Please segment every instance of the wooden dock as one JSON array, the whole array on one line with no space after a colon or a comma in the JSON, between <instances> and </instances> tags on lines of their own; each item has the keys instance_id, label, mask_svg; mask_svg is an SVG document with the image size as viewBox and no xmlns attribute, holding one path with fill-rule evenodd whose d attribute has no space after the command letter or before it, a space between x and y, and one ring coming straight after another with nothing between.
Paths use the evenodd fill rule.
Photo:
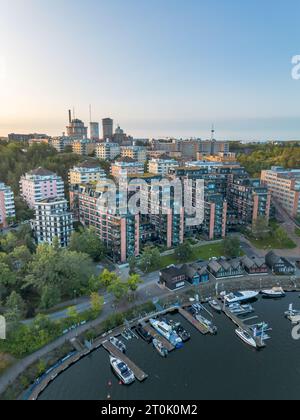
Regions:
<instances>
[{"instance_id":1,"label":"wooden dock","mask_svg":"<svg viewBox=\"0 0 300 420\"><path fill-rule=\"evenodd\" d=\"M109 341L105 341L102 346L113 356L121 360L125 363L126 363L128 367L132 370L136 378L137 379L141 382L148 378L148 375L144 372L133 362L124 354L120 351Z\"/></svg>"},{"instance_id":2,"label":"wooden dock","mask_svg":"<svg viewBox=\"0 0 300 420\"><path fill-rule=\"evenodd\" d=\"M190 323L201 333L204 335L208 334L209 333L209 329L203 325L192 316L189 312L182 308L179 308L179 313Z\"/></svg>"},{"instance_id":3,"label":"wooden dock","mask_svg":"<svg viewBox=\"0 0 300 420\"><path fill-rule=\"evenodd\" d=\"M174 350L175 348L170 342L159 334L155 330L152 326L148 324L144 324L143 327L153 338L159 338L159 339L163 344L166 349L170 352Z\"/></svg>"},{"instance_id":4,"label":"wooden dock","mask_svg":"<svg viewBox=\"0 0 300 420\"><path fill-rule=\"evenodd\" d=\"M255 337L253 336L253 332L242 320L232 313L231 312L227 307L223 307L223 309L222 309L225 315L236 325L240 328L246 331L252 336L256 343L258 349L259 348L260 349L266 347L266 344L262 341L260 337Z\"/></svg>"}]
</instances>

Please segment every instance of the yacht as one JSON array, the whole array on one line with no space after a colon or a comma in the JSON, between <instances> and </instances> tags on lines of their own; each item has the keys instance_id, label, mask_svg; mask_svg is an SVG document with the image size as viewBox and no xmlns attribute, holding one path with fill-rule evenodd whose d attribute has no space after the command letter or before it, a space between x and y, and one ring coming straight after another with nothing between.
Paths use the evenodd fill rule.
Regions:
<instances>
[{"instance_id":1,"label":"yacht","mask_svg":"<svg viewBox=\"0 0 300 420\"><path fill-rule=\"evenodd\" d=\"M110 356L110 363L114 371L119 378L123 383L123 384L128 385L134 382L135 381L135 377L133 373L129 368L123 361L112 356Z\"/></svg>"},{"instance_id":2,"label":"yacht","mask_svg":"<svg viewBox=\"0 0 300 420\"><path fill-rule=\"evenodd\" d=\"M237 316L242 315L246 315L254 312L254 309L252 305L240 305L239 303L229 304L228 308L230 312Z\"/></svg>"},{"instance_id":3,"label":"yacht","mask_svg":"<svg viewBox=\"0 0 300 420\"><path fill-rule=\"evenodd\" d=\"M170 325L163 321L160 321L156 319L150 319L150 323L153 328L162 336L170 342L173 346L177 348L181 348L183 345L182 339L180 338Z\"/></svg>"},{"instance_id":4,"label":"yacht","mask_svg":"<svg viewBox=\"0 0 300 420\"><path fill-rule=\"evenodd\" d=\"M262 292L263 297L267 298L271 298L275 299L278 298L282 298L286 295L284 291L281 287L274 287L274 288L267 290L262 290L261 294Z\"/></svg>"},{"instance_id":5,"label":"yacht","mask_svg":"<svg viewBox=\"0 0 300 420\"><path fill-rule=\"evenodd\" d=\"M222 309L222 308L218 301L213 299L208 302L209 306L216 311L216 312L221 313Z\"/></svg>"},{"instance_id":6,"label":"yacht","mask_svg":"<svg viewBox=\"0 0 300 420\"><path fill-rule=\"evenodd\" d=\"M211 334L217 334L217 327L210 321L201 315L199 314L195 316L198 322L208 329Z\"/></svg>"},{"instance_id":7,"label":"yacht","mask_svg":"<svg viewBox=\"0 0 300 420\"><path fill-rule=\"evenodd\" d=\"M167 357L168 353L168 351L164 346L163 344L159 339L155 338L153 340L153 345L154 347L157 351L162 357Z\"/></svg>"},{"instance_id":8,"label":"yacht","mask_svg":"<svg viewBox=\"0 0 300 420\"><path fill-rule=\"evenodd\" d=\"M237 336L245 343L254 348L257 348L257 345L255 340L248 332L243 329L238 329L235 331Z\"/></svg>"},{"instance_id":9,"label":"yacht","mask_svg":"<svg viewBox=\"0 0 300 420\"><path fill-rule=\"evenodd\" d=\"M255 299L259 294L258 292L252 291L245 291L241 292L231 293L229 294L224 296L224 299L226 303L230 305L230 304L235 303L243 302Z\"/></svg>"},{"instance_id":10,"label":"yacht","mask_svg":"<svg viewBox=\"0 0 300 420\"><path fill-rule=\"evenodd\" d=\"M115 337L111 337L109 341L111 341L109 342L115 346L113 347L116 347L120 352L125 353L126 351L126 345L120 340L119 340Z\"/></svg>"},{"instance_id":11,"label":"yacht","mask_svg":"<svg viewBox=\"0 0 300 420\"><path fill-rule=\"evenodd\" d=\"M145 341L148 343L150 343L152 342L152 338L149 332L144 329L144 328L140 326L136 328L136 331L139 336Z\"/></svg>"}]
</instances>

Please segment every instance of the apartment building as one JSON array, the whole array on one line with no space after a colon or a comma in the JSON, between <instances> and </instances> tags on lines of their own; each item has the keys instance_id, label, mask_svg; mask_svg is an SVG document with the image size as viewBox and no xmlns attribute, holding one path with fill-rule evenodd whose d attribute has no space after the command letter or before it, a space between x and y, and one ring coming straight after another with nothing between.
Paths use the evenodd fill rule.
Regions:
<instances>
[{"instance_id":1,"label":"apartment building","mask_svg":"<svg viewBox=\"0 0 300 420\"><path fill-rule=\"evenodd\" d=\"M35 203L47 199L56 198L64 198L64 183L61 177L50 171L40 167L40 168L34 170L23 175L20 180L20 187L21 195L26 202L30 208L35 209Z\"/></svg>"},{"instance_id":2,"label":"apartment building","mask_svg":"<svg viewBox=\"0 0 300 420\"><path fill-rule=\"evenodd\" d=\"M15 217L16 216L15 207L14 194L11 188L3 183L0 183L0 227L7 227L8 223L8 220Z\"/></svg>"},{"instance_id":3,"label":"apartment building","mask_svg":"<svg viewBox=\"0 0 300 420\"><path fill-rule=\"evenodd\" d=\"M84 139L82 140L78 140L73 142L72 147L73 153L84 156L90 156L94 154L96 150L97 144L96 142L88 139Z\"/></svg>"},{"instance_id":4,"label":"apartment building","mask_svg":"<svg viewBox=\"0 0 300 420\"><path fill-rule=\"evenodd\" d=\"M35 203L35 212L34 231L37 243L40 244L44 243L53 244L56 237L60 246L65 247L69 245L72 232L73 232L73 215L68 209L68 205L67 200L58 198L49 198Z\"/></svg>"},{"instance_id":5,"label":"apartment building","mask_svg":"<svg viewBox=\"0 0 300 420\"><path fill-rule=\"evenodd\" d=\"M277 200L282 207L291 215L289 216L295 217L300 214L300 170L287 170L282 167L272 167L271 170L266 170L262 171L261 176L261 180L264 185L268 186L269 189L273 198Z\"/></svg>"},{"instance_id":6,"label":"apartment building","mask_svg":"<svg viewBox=\"0 0 300 420\"><path fill-rule=\"evenodd\" d=\"M120 160L113 163L111 167L111 175L116 178L118 179L123 178L129 175L133 175L137 177L138 177L144 174L144 172L145 166L143 162L134 161L133 159L129 158L121 158Z\"/></svg>"},{"instance_id":7,"label":"apartment building","mask_svg":"<svg viewBox=\"0 0 300 420\"><path fill-rule=\"evenodd\" d=\"M170 169L179 167L179 162L173 159L151 159L148 164L148 168L149 172L155 174L163 176L163 177L168 175Z\"/></svg>"},{"instance_id":8,"label":"apartment building","mask_svg":"<svg viewBox=\"0 0 300 420\"><path fill-rule=\"evenodd\" d=\"M121 154L121 152L120 145L116 143L104 142L106 143L101 143L97 145L96 150L96 157L102 160L112 161L113 160Z\"/></svg>"},{"instance_id":9,"label":"apartment building","mask_svg":"<svg viewBox=\"0 0 300 420\"><path fill-rule=\"evenodd\" d=\"M87 184L99 181L106 178L106 172L101 168L97 162L91 162L87 161L75 166L69 171L69 183L71 186L74 185Z\"/></svg>"},{"instance_id":10,"label":"apartment building","mask_svg":"<svg viewBox=\"0 0 300 420\"><path fill-rule=\"evenodd\" d=\"M141 162L145 162L147 158L147 152L146 148L139 146L124 146L126 147L121 147L121 157L124 158L130 158L137 161Z\"/></svg>"}]
</instances>

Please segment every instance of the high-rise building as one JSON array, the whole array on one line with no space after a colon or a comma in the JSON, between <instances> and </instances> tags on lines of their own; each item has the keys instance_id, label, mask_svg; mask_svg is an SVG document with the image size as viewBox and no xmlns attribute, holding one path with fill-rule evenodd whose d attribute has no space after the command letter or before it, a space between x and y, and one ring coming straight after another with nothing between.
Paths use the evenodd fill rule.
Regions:
<instances>
[{"instance_id":1,"label":"high-rise building","mask_svg":"<svg viewBox=\"0 0 300 420\"><path fill-rule=\"evenodd\" d=\"M106 118L102 120L103 134L103 140L105 141L109 139L109 140L113 140L113 120L110 118Z\"/></svg>"},{"instance_id":2,"label":"high-rise building","mask_svg":"<svg viewBox=\"0 0 300 420\"><path fill-rule=\"evenodd\" d=\"M35 215L34 228L37 244L47 243L52 245L56 237L60 246L65 247L69 245L72 232L73 232L73 215L68 209L68 205L67 200L56 198L49 198L35 203Z\"/></svg>"},{"instance_id":3,"label":"high-rise building","mask_svg":"<svg viewBox=\"0 0 300 420\"><path fill-rule=\"evenodd\" d=\"M94 141L99 141L100 137L99 136L99 123L97 122L90 122L90 139Z\"/></svg>"},{"instance_id":4,"label":"high-rise building","mask_svg":"<svg viewBox=\"0 0 300 420\"><path fill-rule=\"evenodd\" d=\"M282 167L278 167L274 166L270 170L266 170L262 171L261 178L264 185L268 186L273 198L277 200L280 205L293 217L300 215L300 170L294 169L289 169L287 170Z\"/></svg>"},{"instance_id":5,"label":"high-rise building","mask_svg":"<svg viewBox=\"0 0 300 420\"><path fill-rule=\"evenodd\" d=\"M78 139L83 139L87 138L88 134L88 129L82 121L78 119L72 119L71 116L71 111L69 111L69 125L66 127L67 131L67 136L70 137Z\"/></svg>"},{"instance_id":6,"label":"high-rise building","mask_svg":"<svg viewBox=\"0 0 300 420\"><path fill-rule=\"evenodd\" d=\"M46 170L42 168L38 168L22 176L20 180L20 185L21 195L26 202L30 208L34 209L37 202L50 198L64 198L64 183L61 177L50 171Z\"/></svg>"},{"instance_id":7,"label":"high-rise building","mask_svg":"<svg viewBox=\"0 0 300 420\"><path fill-rule=\"evenodd\" d=\"M0 183L0 227L7 227L7 223L10 218L14 218L16 215L15 209L14 194L11 188L3 183Z\"/></svg>"}]
</instances>

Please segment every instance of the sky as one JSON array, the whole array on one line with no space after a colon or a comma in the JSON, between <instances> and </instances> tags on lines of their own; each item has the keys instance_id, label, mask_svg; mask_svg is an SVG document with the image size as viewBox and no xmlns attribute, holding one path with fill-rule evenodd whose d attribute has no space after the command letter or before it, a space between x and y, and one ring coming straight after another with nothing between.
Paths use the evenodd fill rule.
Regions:
<instances>
[{"instance_id":1,"label":"sky","mask_svg":"<svg viewBox=\"0 0 300 420\"><path fill-rule=\"evenodd\" d=\"M300 81L292 78L292 57L300 54L300 0L69 0L0 0L0 137L12 132L22 133L37 132L60 136L68 122L67 110L75 108L75 116L89 123L89 104L92 104L92 119L98 121L109 116L128 133L136 137L209 137L212 123L215 124L217 138L224 139L259 140L280 139L285 140L300 139Z\"/></svg>"}]
</instances>

